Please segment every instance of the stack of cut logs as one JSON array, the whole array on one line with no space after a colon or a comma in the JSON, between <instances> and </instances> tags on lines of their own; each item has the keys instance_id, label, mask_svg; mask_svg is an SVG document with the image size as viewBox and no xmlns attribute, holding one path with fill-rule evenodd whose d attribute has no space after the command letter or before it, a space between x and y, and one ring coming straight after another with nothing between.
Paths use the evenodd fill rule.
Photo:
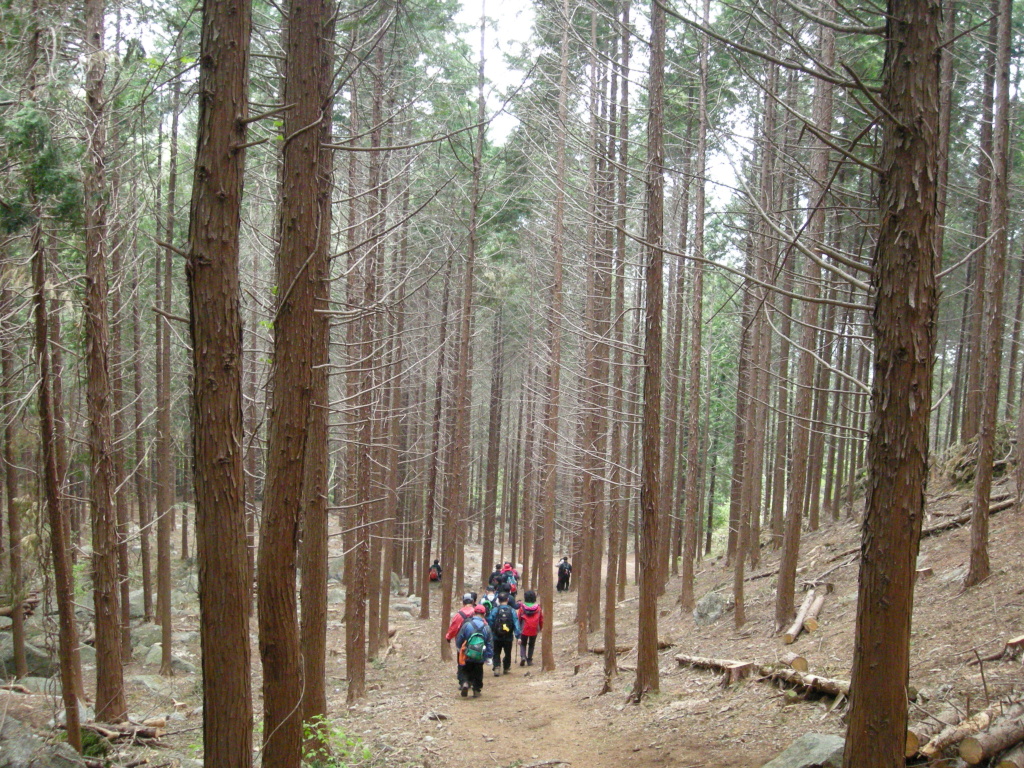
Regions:
<instances>
[{"instance_id":1,"label":"stack of cut logs","mask_svg":"<svg viewBox=\"0 0 1024 768\"><path fill-rule=\"evenodd\" d=\"M810 634L819 628L818 616L825 601L827 594L832 591L832 584L825 584L818 588L813 588L808 591L794 621L783 635L783 639L786 644L792 644L803 630Z\"/></svg>"},{"instance_id":2,"label":"stack of cut logs","mask_svg":"<svg viewBox=\"0 0 1024 768\"><path fill-rule=\"evenodd\" d=\"M979 712L970 714L949 704L936 715L930 715L908 726L905 753L907 758L923 757L933 761L956 746L962 761L968 765L987 763L993 768L1024 768L1024 701L1017 699L1010 701L999 701ZM754 674L762 681L773 681L807 691L838 697L849 697L850 683L846 680L827 678L809 673L807 660L798 654L789 651L779 658L779 663L771 664L677 654L675 658L678 664L722 673L722 684L728 686ZM1014 660L1024 652L1024 634L1007 641L1000 652L984 657L978 661ZM810 601L806 600L801 611L814 601L813 595Z\"/></svg>"},{"instance_id":3,"label":"stack of cut logs","mask_svg":"<svg viewBox=\"0 0 1024 768\"><path fill-rule=\"evenodd\" d=\"M21 604L23 617L28 617L33 615L35 609L38 605L40 601L39 595L33 592L29 596L25 598ZM11 617L17 604L0 606L0 617Z\"/></svg>"}]
</instances>

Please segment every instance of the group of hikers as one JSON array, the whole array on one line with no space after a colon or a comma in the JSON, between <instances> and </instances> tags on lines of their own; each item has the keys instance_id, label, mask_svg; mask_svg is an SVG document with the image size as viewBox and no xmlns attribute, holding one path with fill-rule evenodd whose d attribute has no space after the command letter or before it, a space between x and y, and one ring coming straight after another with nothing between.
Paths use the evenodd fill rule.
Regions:
<instances>
[{"instance_id":1,"label":"group of hikers","mask_svg":"<svg viewBox=\"0 0 1024 768\"><path fill-rule=\"evenodd\" d=\"M485 666L490 665L495 677L510 673L513 665L513 646L518 646L519 666L532 666L536 640L544 625L544 616L534 590L526 590L520 603L517 599L520 580L519 573L509 562L496 566L488 581L487 592L479 600L476 592L468 592L462 596L462 607L452 618L445 636L446 642L454 641L457 654L457 677L461 697L468 697L471 691L474 698L479 697L483 686Z\"/></svg>"}]
</instances>

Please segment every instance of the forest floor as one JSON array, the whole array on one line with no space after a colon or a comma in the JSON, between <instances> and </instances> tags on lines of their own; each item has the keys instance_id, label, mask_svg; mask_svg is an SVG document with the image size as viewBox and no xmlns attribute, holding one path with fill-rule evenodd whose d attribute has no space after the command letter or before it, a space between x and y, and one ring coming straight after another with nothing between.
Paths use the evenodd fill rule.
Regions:
<instances>
[{"instance_id":1,"label":"forest floor","mask_svg":"<svg viewBox=\"0 0 1024 768\"><path fill-rule=\"evenodd\" d=\"M805 656L814 674L849 680L856 616L859 528L853 521L826 521L820 530L804 533L798 577L807 581L826 573L834 588L821 611L819 629L786 646L774 630L774 575L779 556L768 545L746 584L747 625L736 631L731 608L713 625L699 626L678 608L679 579L673 577L660 604L660 639L674 644L660 653L660 692L637 705L625 703L634 678L635 649L619 657L620 674L611 693L599 695L603 679L602 656L576 653L575 592L556 594L554 616L546 618L545 632L554 632L557 668L551 673L540 669L540 640L532 668L514 666L510 674L495 678L487 669L481 699L459 697L452 663L440 661L441 623L433 593L431 620L394 619L394 646L385 661L373 663L367 670L367 697L350 708L345 702L344 633L340 603L330 605L327 670L329 713L337 734L367 750L374 765L454 768L547 765L605 768L623 765L689 767L760 766L806 732L843 734L845 703L826 698L784 696L780 687L752 678L723 688L719 675L676 665L677 653L769 663L791 650ZM968 591L961 588L969 555L969 528L959 528L922 540L919 567L933 571L917 581L912 637L911 684L921 693L911 715L937 711L946 698L973 710L1024 684L1021 661L971 665L977 656L998 651L1006 639L1024 633L1024 517L1010 510L991 517L991 578ZM152 751L151 765L194 765L201 739L201 691L197 676L185 674L162 682L136 660L126 671L130 708L136 718L176 713L163 740L171 748ZM0 693L0 709L42 728L53 715L54 702L44 696ZM731 603L732 573L721 558L706 558L697 567L696 596L717 590ZM181 640L174 653L198 665L198 606L180 608L175 627ZM932 488L925 527L961 512L967 496L963 492ZM636 588L631 585L618 609L618 643L635 647L637 620ZM261 675L253 625L253 689L258 708ZM148 750L128 748L123 762L143 758ZM603 644L600 630L590 637L590 646Z\"/></svg>"}]
</instances>

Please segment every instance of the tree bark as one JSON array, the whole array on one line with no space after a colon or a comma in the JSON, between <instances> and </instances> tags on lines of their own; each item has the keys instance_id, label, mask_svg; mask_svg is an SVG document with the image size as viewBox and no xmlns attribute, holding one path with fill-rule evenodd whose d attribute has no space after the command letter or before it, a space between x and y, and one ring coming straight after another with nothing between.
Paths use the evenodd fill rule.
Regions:
<instances>
[{"instance_id":1,"label":"tree bark","mask_svg":"<svg viewBox=\"0 0 1024 768\"><path fill-rule=\"evenodd\" d=\"M870 465L864 526L847 744L843 761L844 768L903 768L907 720L906 689L909 671L909 648L914 578L924 509L937 294L934 270L936 231L938 100L941 13L936 0L890 0L888 5L882 102L889 113L882 118L880 208L881 218L874 258L875 308L873 322L876 351L869 446Z\"/></svg>"},{"instance_id":2,"label":"tree bark","mask_svg":"<svg viewBox=\"0 0 1024 768\"><path fill-rule=\"evenodd\" d=\"M662 336L664 159L663 127L665 54L665 10L655 3L652 7L649 95L647 176L646 181L646 301L642 430L641 511L641 529L638 542L640 588L637 671L631 698L637 704L645 695L660 690L657 648L658 590L657 556L659 535L658 503L660 496L661 386Z\"/></svg>"},{"instance_id":3,"label":"tree bark","mask_svg":"<svg viewBox=\"0 0 1024 768\"><path fill-rule=\"evenodd\" d=\"M300 766L302 737L302 685L296 593L297 538L307 457L311 451L308 432L313 386L315 294L321 276L309 268L310 256L320 249L321 208L319 198L322 106L321 93L324 42L319 0L292 0L288 9L282 102L291 106L284 115L280 202L278 208L279 244L276 261L278 295L274 319L274 346L271 382L273 402L268 421L266 489L257 566L259 587L257 599L260 655L263 666L264 732L263 763L284 768Z\"/></svg>"},{"instance_id":4,"label":"tree bark","mask_svg":"<svg viewBox=\"0 0 1024 768\"><path fill-rule=\"evenodd\" d=\"M199 573L203 686L203 758L208 765L252 766L252 709L249 628L251 578L249 566L243 468L244 440L242 396L243 355L239 255L239 235L244 171L248 105L248 71L251 7L248 0L241 0L230 7L215 3L204 5L200 47L198 137L192 192L187 268L194 373L192 402L195 500L195 534Z\"/></svg>"},{"instance_id":5,"label":"tree bark","mask_svg":"<svg viewBox=\"0 0 1024 768\"><path fill-rule=\"evenodd\" d=\"M991 210L992 239L989 250L989 273L985 285L985 322L983 384L978 429L978 455L974 489L970 563L964 583L965 587L976 585L988 577L990 570L988 551L988 509L990 500L998 411L1003 340L1003 292L1008 240L1008 200L1010 80L1011 6L1004 0L993 0L998 14L996 39L995 74L995 100L993 116Z\"/></svg>"},{"instance_id":6,"label":"tree bark","mask_svg":"<svg viewBox=\"0 0 1024 768\"><path fill-rule=\"evenodd\" d=\"M117 531L114 504L115 485L111 431L106 253L108 191L105 174L105 123L104 0L87 0L85 7L86 93L86 123L89 136L84 184L86 245L86 274L85 320L90 459L92 472L90 490L93 556L93 592L96 633L96 719L102 722L121 722L126 716L120 643L120 617L117 570Z\"/></svg>"}]
</instances>

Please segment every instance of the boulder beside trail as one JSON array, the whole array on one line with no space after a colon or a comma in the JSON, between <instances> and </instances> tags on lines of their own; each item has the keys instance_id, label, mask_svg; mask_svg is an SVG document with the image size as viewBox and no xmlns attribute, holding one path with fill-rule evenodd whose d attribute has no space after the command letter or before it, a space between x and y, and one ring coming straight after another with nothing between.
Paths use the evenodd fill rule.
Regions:
<instances>
[{"instance_id":1,"label":"boulder beside trail","mask_svg":"<svg viewBox=\"0 0 1024 768\"><path fill-rule=\"evenodd\" d=\"M8 715L0 721L0 768L85 768L85 761L66 743L50 743L37 736L18 721Z\"/></svg>"},{"instance_id":2,"label":"boulder beside trail","mask_svg":"<svg viewBox=\"0 0 1024 768\"><path fill-rule=\"evenodd\" d=\"M59 671L58 659L51 657L47 650L26 642L25 647L28 675L35 677L51 677ZM0 638L0 670L7 679L13 677L15 672L13 640L9 635L3 634Z\"/></svg>"},{"instance_id":3,"label":"boulder beside trail","mask_svg":"<svg viewBox=\"0 0 1024 768\"><path fill-rule=\"evenodd\" d=\"M841 737L830 734L809 733L800 737L778 756L761 767L764 768L842 768L845 740Z\"/></svg>"},{"instance_id":4,"label":"boulder beside trail","mask_svg":"<svg viewBox=\"0 0 1024 768\"><path fill-rule=\"evenodd\" d=\"M725 598L717 592L710 592L701 598L697 603L693 611L694 622L699 626L703 626L711 624L718 620L724 613L727 607L727 602Z\"/></svg>"}]
</instances>

